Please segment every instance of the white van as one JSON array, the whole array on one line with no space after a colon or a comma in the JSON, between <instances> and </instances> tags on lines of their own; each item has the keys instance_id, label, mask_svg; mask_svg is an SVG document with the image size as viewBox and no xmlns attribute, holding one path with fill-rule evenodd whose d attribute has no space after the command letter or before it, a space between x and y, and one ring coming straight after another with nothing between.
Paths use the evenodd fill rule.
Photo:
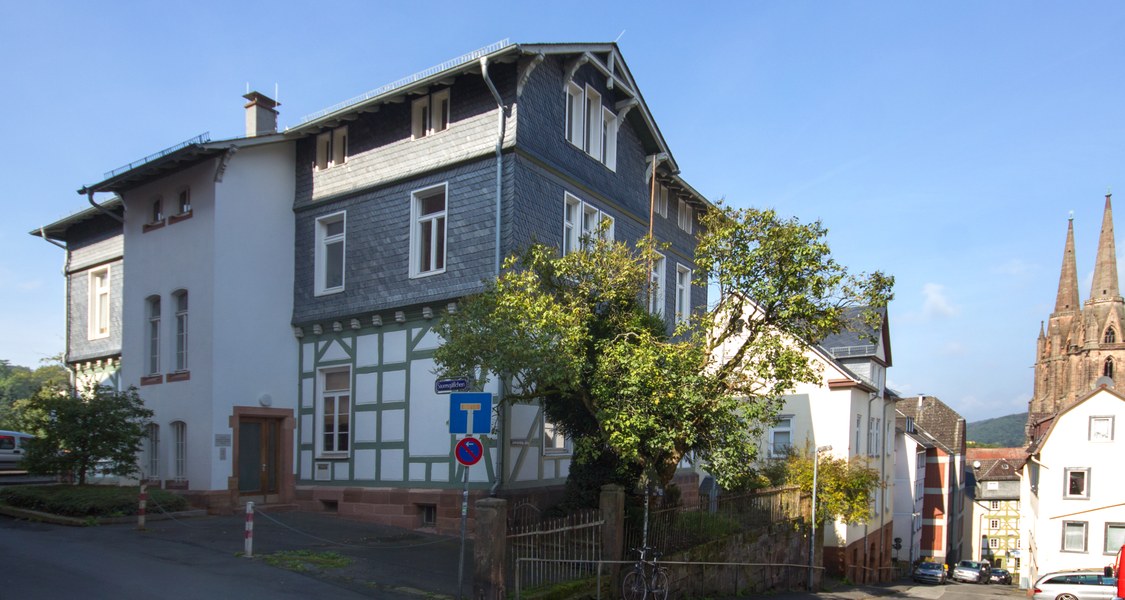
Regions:
<instances>
[{"instance_id":1,"label":"white van","mask_svg":"<svg viewBox=\"0 0 1125 600\"><path fill-rule=\"evenodd\" d=\"M13 469L18 468L26 451L26 442L35 436L25 433L12 431L0 430L0 469Z\"/></svg>"}]
</instances>

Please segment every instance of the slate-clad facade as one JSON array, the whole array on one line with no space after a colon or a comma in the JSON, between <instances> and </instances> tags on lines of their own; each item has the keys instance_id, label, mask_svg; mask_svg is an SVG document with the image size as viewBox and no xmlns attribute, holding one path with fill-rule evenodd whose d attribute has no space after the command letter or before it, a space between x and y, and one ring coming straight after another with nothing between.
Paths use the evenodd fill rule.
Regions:
<instances>
[{"instance_id":1,"label":"slate-clad facade","mask_svg":"<svg viewBox=\"0 0 1125 600\"><path fill-rule=\"evenodd\" d=\"M487 75L504 105L503 119L480 63L466 62L288 130L297 142L294 326L301 348L297 500L306 509L329 509L409 527L431 526L451 532L457 526L463 469L451 459L456 437L448 434L448 397L435 393L433 351L440 342L432 331L436 318L497 274L497 203L499 195L500 258L538 241L563 248L567 201L612 222L613 239L632 244L648 233L652 157L658 156L657 181L672 190L665 215L657 215L652 229L665 248L665 314L672 323L677 268L692 272L699 211L710 205L683 182L614 44L565 46L504 46L486 55ZM492 435L485 440L486 459L468 475L473 493L530 491L563 483L571 460L569 444L555 435L536 406L516 406L497 412ZM445 190L444 261L437 273L417 275L411 263L414 193L438 186ZM582 89L585 115L593 115L606 144L576 143L568 139L568 86ZM325 292L322 285L325 223L343 221L342 283ZM417 101L448 99L448 121L418 137ZM326 165L327 140L346 135L347 153ZM697 309L706 303L706 288L698 285L690 287L690 305ZM678 202L690 208L690 227L679 225ZM497 143L502 153L498 194ZM341 400L350 404L346 415L339 410Z\"/></svg>"}]
</instances>

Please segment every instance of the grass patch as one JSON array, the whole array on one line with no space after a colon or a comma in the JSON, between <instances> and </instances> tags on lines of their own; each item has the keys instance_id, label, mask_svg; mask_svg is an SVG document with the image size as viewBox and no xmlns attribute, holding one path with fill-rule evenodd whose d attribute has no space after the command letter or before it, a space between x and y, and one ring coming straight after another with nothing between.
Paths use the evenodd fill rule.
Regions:
<instances>
[{"instance_id":1,"label":"grass patch","mask_svg":"<svg viewBox=\"0 0 1125 600\"><path fill-rule=\"evenodd\" d=\"M262 556L263 560L269 565L299 572L328 569L335 569L347 567L352 563L352 559L334 552L319 552L307 550L298 550L294 551L284 551Z\"/></svg>"},{"instance_id":2,"label":"grass patch","mask_svg":"<svg viewBox=\"0 0 1125 600\"><path fill-rule=\"evenodd\" d=\"M136 516L138 509L139 491L137 487L99 486L52 485L48 486L17 486L0 488L0 502L14 507L71 517L115 517ZM187 510L190 506L185 498L160 489L149 489L148 513L157 513L161 511L172 512Z\"/></svg>"}]
</instances>

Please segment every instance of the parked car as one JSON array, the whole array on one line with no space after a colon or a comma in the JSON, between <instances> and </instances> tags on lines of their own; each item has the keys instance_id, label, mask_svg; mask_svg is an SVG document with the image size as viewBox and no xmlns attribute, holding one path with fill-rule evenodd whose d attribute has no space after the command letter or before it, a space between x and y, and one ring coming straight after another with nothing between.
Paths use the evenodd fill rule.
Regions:
<instances>
[{"instance_id":1,"label":"parked car","mask_svg":"<svg viewBox=\"0 0 1125 600\"><path fill-rule=\"evenodd\" d=\"M1110 600L1115 597L1117 581L1115 577L1105 575L1102 569L1096 570L1079 570L1050 573L1039 578L1032 590L1033 600Z\"/></svg>"},{"instance_id":2,"label":"parked car","mask_svg":"<svg viewBox=\"0 0 1125 600\"><path fill-rule=\"evenodd\" d=\"M25 453L27 441L35 436L25 433L12 431L0 430L0 469L13 469L19 467Z\"/></svg>"},{"instance_id":3,"label":"parked car","mask_svg":"<svg viewBox=\"0 0 1125 600\"><path fill-rule=\"evenodd\" d=\"M913 581L920 583L924 582L929 583L944 584L946 581L946 574L945 567L942 563L930 562L921 562L915 566L912 576Z\"/></svg>"},{"instance_id":4,"label":"parked car","mask_svg":"<svg viewBox=\"0 0 1125 600\"><path fill-rule=\"evenodd\" d=\"M991 570L990 579L990 583L997 583L1005 585L1010 585L1012 582L1012 575L1007 569L996 568Z\"/></svg>"},{"instance_id":5,"label":"parked car","mask_svg":"<svg viewBox=\"0 0 1125 600\"><path fill-rule=\"evenodd\" d=\"M984 561L962 560L954 567L951 577L954 581L989 584L991 568L989 561Z\"/></svg>"}]
</instances>

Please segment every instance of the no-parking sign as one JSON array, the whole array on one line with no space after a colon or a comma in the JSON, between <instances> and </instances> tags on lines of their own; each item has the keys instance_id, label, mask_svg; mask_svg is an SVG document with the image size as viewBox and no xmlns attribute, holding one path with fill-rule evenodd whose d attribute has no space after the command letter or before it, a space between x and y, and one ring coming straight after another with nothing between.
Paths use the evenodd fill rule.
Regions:
<instances>
[{"instance_id":1,"label":"no-parking sign","mask_svg":"<svg viewBox=\"0 0 1125 600\"><path fill-rule=\"evenodd\" d=\"M467 467L475 464L481 460L484 451L482 442L476 438L471 437L467 437L458 441L454 453L457 460L460 464Z\"/></svg>"}]
</instances>

